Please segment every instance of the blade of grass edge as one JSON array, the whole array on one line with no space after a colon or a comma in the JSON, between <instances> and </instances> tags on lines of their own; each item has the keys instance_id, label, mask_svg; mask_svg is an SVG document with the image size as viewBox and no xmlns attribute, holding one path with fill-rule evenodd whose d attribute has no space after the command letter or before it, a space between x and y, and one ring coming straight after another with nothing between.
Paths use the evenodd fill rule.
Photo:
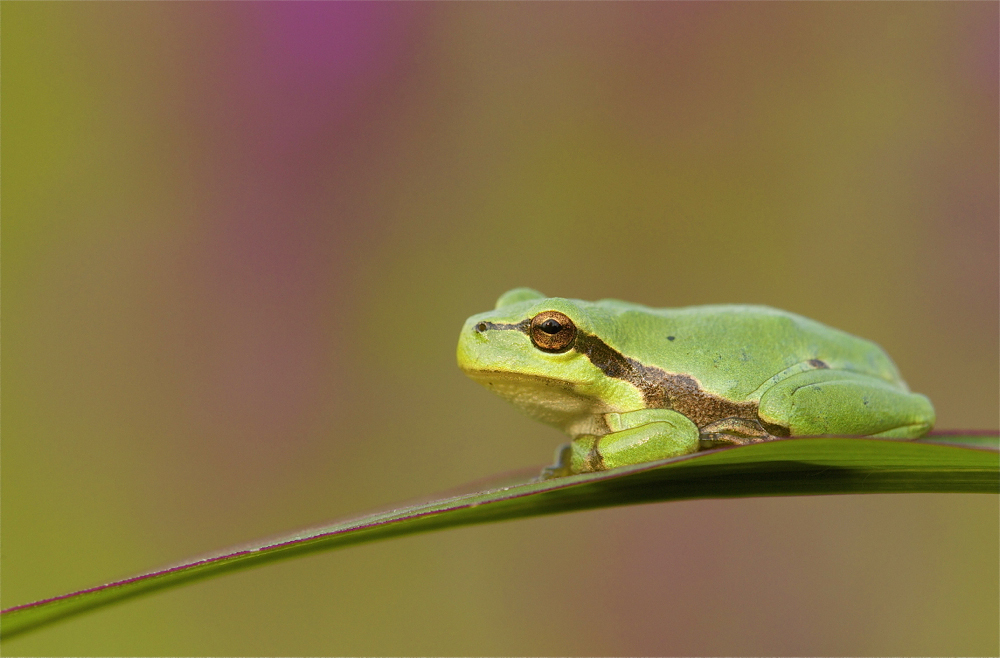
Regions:
<instances>
[{"instance_id":1,"label":"blade of grass edge","mask_svg":"<svg viewBox=\"0 0 1000 658\"><path fill-rule=\"evenodd\" d=\"M915 442L833 437L799 438L702 452L692 455L608 471L541 481L530 480L422 502L298 531L218 552L100 586L3 610L0 616L0 638L7 639L67 617L150 592L225 573L309 553L437 529L603 507L675 500L753 496L923 492L1000 493L1000 455L997 432L940 433Z\"/></svg>"}]
</instances>

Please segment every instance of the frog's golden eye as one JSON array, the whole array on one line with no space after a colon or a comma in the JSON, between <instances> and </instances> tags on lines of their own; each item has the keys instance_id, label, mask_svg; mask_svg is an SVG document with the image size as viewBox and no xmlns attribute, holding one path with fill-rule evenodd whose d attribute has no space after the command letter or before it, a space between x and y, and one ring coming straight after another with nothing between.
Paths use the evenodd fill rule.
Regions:
<instances>
[{"instance_id":1,"label":"frog's golden eye","mask_svg":"<svg viewBox=\"0 0 1000 658\"><path fill-rule=\"evenodd\" d=\"M557 311L544 311L533 317L531 321L529 335L534 345L541 350L548 352L565 352L572 347L576 337L577 331L575 326L571 319L564 314Z\"/></svg>"}]
</instances>

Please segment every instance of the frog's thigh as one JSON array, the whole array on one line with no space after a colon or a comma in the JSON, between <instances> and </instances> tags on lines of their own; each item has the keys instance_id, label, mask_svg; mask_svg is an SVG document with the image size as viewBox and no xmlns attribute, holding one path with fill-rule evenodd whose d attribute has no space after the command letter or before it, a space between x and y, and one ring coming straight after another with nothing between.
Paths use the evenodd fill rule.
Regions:
<instances>
[{"instance_id":1,"label":"frog's thigh","mask_svg":"<svg viewBox=\"0 0 1000 658\"><path fill-rule=\"evenodd\" d=\"M602 470L696 452L699 447L699 431L692 421L675 411L656 409L617 414L609 414L605 417L612 432L601 437L587 436L580 437L572 442L571 470L576 473Z\"/></svg>"},{"instance_id":2,"label":"frog's thigh","mask_svg":"<svg viewBox=\"0 0 1000 658\"><path fill-rule=\"evenodd\" d=\"M929 400L922 395L905 392L878 378L852 372L831 370L813 370L796 375L780 382L763 394L758 413L765 422L788 427L791 435L835 434L873 436L888 438L916 438L925 434L933 426L935 415Z\"/></svg>"}]
</instances>

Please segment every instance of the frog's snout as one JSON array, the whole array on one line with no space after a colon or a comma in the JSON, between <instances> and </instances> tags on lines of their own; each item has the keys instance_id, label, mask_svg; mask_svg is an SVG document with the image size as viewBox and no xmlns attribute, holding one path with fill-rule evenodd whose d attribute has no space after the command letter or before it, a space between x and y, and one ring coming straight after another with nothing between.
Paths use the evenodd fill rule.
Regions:
<instances>
[{"instance_id":1,"label":"frog's snout","mask_svg":"<svg viewBox=\"0 0 1000 658\"><path fill-rule=\"evenodd\" d=\"M457 346L457 355L458 365L464 370L472 369L477 360L476 355L477 350L476 346L486 341L487 337L484 335L487 328L485 322L478 322L476 323L467 323L463 328Z\"/></svg>"}]
</instances>

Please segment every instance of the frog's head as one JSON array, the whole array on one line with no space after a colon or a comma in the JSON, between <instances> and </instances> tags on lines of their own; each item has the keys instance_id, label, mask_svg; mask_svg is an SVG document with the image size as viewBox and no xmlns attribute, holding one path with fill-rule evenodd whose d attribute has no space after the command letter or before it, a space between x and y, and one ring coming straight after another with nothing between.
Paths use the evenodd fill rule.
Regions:
<instances>
[{"instance_id":1,"label":"frog's head","mask_svg":"<svg viewBox=\"0 0 1000 658\"><path fill-rule=\"evenodd\" d=\"M458 364L470 377L507 399L534 418L560 428L573 436L584 434L605 434L607 430L601 415L613 411L630 411L643 407L642 394L622 378L609 376L604 351L608 350L606 339L615 337L616 323L608 310L592 303L562 298L548 298L532 289L518 288L501 295L494 310L473 316L466 321L460 336L457 353Z\"/></svg>"}]
</instances>

